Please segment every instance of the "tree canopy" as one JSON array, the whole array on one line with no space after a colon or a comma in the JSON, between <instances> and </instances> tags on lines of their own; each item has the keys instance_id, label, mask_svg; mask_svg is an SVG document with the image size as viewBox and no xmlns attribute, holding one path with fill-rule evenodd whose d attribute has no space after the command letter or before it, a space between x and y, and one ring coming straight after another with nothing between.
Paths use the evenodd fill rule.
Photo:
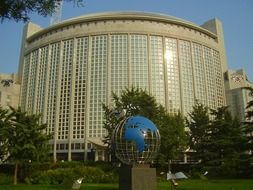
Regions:
<instances>
[{"instance_id":1,"label":"tree canopy","mask_svg":"<svg viewBox=\"0 0 253 190\"><path fill-rule=\"evenodd\" d=\"M189 119L185 122L187 122L187 127L188 127L190 131L189 140L190 140L189 143L190 148L194 150L199 150L203 144L203 143L205 140L206 136L204 136L208 133L210 122L208 109L209 108L198 102L197 101L194 107L193 106L193 110L189 115ZM195 154L195 159L200 159L201 153L199 152Z\"/></svg>"},{"instance_id":2,"label":"tree canopy","mask_svg":"<svg viewBox=\"0 0 253 190\"><path fill-rule=\"evenodd\" d=\"M18 166L27 163L34 162L38 162L47 160L49 155L49 151L48 140L50 139L50 135L48 135L44 132L47 126L46 124L40 124L40 115L30 114L29 116L26 112L22 112L20 108L16 109L12 108L10 112L1 109L0 112L1 119L0 132L1 141L0 143L4 145L4 150L0 153L2 153L2 157L6 161L15 165L14 180L14 184L16 184L17 180Z\"/></svg>"},{"instance_id":3,"label":"tree canopy","mask_svg":"<svg viewBox=\"0 0 253 190\"><path fill-rule=\"evenodd\" d=\"M158 116L154 121L156 122L160 132L161 138L161 142L160 153L158 158L160 164L165 164L167 161L168 165L168 171L171 171L170 164L173 159L177 159L177 157L185 151L187 147L187 135L185 129L186 125L185 124L185 120L181 113L174 114L170 114L165 111L163 111L164 107L160 107L161 113L160 111Z\"/></svg>"},{"instance_id":4,"label":"tree canopy","mask_svg":"<svg viewBox=\"0 0 253 190\"><path fill-rule=\"evenodd\" d=\"M245 126L241 124L237 118L233 118L227 107L221 107L211 111L210 115L212 119L209 120L208 113L208 108L200 104L196 104L193 109L192 113L190 113L190 118L187 123L190 130L190 147L197 152L195 152L195 159L200 160L200 166L202 170L208 170L210 175L218 176L231 176L233 177L238 176L245 172L245 166L250 167L250 161L248 152L249 148L249 142L247 136L245 132Z\"/></svg>"},{"instance_id":5,"label":"tree canopy","mask_svg":"<svg viewBox=\"0 0 253 190\"><path fill-rule=\"evenodd\" d=\"M8 152L8 137L7 139L9 127L11 126L10 119L10 117L8 115L8 110L2 109L2 107L0 107L0 162L4 160L5 159Z\"/></svg>"},{"instance_id":6,"label":"tree canopy","mask_svg":"<svg viewBox=\"0 0 253 190\"><path fill-rule=\"evenodd\" d=\"M22 21L26 22L26 21L30 20L30 16L28 15L34 12L35 12L42 16L46 16L51 15L54 11L54 10L57 5L61 0L38 0L40 1L32 0L28 0L22 1L18 0L9 1L11 0L1 0L0 9L0 17L1 21L3 21L7 19L9 20L13 20L17 22Z\"/></svg>"},{"instance_id":7,"label":"tree canopy","mask_svg":"<svg viewBox=\"0 0 253 190\"><path fill-rule=\"evenodd\" d=\"M144 91L138 88L130 88L132 89L127 89L123 90L120 96L117 96L114 92L113 95L113 105L111 106L103 105L103 108L105 112L104 119L105 117L104 126L104 127L107 131L108 135L105 137L104 142L106 144L110 144L111 136L113 130L122 118L119 117L119 114L123 114L124 111L124 117L128 117L132 115L141 115L146 117L152 120L158 112L158 107L155 98L149 95Z\"/></svg>"},{"instance_id":8,"label":"tree canopy","mask_svg":"<svg viewBox=\"0 0 253 190\"><path fill-rule=\"evenodd\" d=\"M123 117L126 117L134 115L140 115L146 117L155 123L158 128L160 132L161 138L161 143L160 156L167 160L173 159L181 151L185 144L186 134L184 130L184 120L181 114L174 115L170 115L163 106L159 105L156 101L154 97L150 95L145 91L141 89L137 88L132 88L123 90L120 96L113 94L113 105L111 106L104 105L105 117L104 126L108 133L103 142L108 145L110 151L110 146L111 138L113 130L122 118L122 113L125 112Z\"/></svg>"},{"instance_id":9,"label":"tree canopy","mask_svg":"<svg viewBox=\"0 0 253 190\"><path fill-rule=\"evenodd\" d=\"M8 139L9 149L8 147L9 156L7 160L17 162L26 162L30 161L37 162L42 161L47 159L48 149L48 140L50 139L50 135L45 134L46 124L40 124L40 120L41 116L34 114L29 115L25 112L22 112L20 108L16 109L12 108L11 119L12 124L9 130Z\"/></svg>"}]
</instances>

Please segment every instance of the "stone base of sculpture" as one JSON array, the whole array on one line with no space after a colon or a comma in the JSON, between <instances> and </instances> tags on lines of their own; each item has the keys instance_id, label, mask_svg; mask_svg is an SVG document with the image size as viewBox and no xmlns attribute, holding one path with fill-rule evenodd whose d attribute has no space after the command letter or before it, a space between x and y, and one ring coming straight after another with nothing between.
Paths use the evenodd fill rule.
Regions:
<instances>
[{"instance_id":1,"label":"stone base of sculpture","mask_svg":"<svg viewBox=\"0 0 253 190\"><path fill-rule=\"evenodd\" d=\"M137 165L135 166L122 166L119 171L119 190L156 190L156 169L154 168L150 168L149 165Z\"/></svg>"}]
</instances>

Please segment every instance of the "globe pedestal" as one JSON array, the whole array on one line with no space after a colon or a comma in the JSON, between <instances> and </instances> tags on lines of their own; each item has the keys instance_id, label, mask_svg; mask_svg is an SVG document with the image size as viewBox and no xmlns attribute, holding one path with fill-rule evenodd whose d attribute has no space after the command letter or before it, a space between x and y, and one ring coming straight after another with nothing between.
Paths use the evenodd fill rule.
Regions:
<instances>
[{"instance_id":1,"label":"globe pedestal","mask_svg":"<svg viewBox=\"0 0 253 190\"><path fill-rule=\"evenodd\" d=\"M156 190L156 169L154 168L150 168L149 165L137 165L135 166L122 166L119 171L119 190Z\"/></svg>"},{"instance_id":2,"label":"globe pedestal","mask_svg":"<svg viewBox=\"0 0 253 190\"><path fill-rule=\"evenodd\" d=\"M160 143L160 136L159 131L153 122L146 118L142 116L130 116L130 117L123 119L115 128L112 135L112 147L115 153L115 155L124 165L120 168L119 173L119 190L156 190L156 168L149 168L149 163L152 163L159 149Z\"/></svg>"}]
</instances>

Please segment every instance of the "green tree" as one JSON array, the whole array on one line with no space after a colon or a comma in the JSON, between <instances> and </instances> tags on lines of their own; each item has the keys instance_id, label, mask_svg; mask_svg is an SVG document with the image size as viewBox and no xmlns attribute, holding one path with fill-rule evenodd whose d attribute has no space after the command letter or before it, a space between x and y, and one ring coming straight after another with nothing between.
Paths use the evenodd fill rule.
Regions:
<instances>
[{"instance_id":1,"label":"green tree","mask_svg":"<svg viewBox=\"0 0 253 190\"><path fill-rule=\"evenodd\" d=\"M44 16L51 15L53 12L57 2L60 2L60 0L48 0L36 1L32 0L22 1L15 1L3 0L1 1L0 10L0 15L1 21L2 21L6 19L18 21L27 21L30 19L29 14L32 12L36 12L40 15Z\"/></svg>"},{"instance_id":2,"label":"green tree","mask_svg":"<svg viewBox=\"0 0 253 190\"><path fill-rule=\"evenodd\" d=\"M149 95L143 90L139 88L137 88L131 87L133 88L123 90L119 98L114 92L113 95L113 102L114 106L108 106L104 104L103 105L103 109L105 112L104 118L105 118L104 124L104 128L107 130L108 134L105 139L106 144L110 142L112 131L122 118L121 118L120 114L124 115L124 117L128 117L132 115L141 115L146 117L150 119L154 118L155 116L158 112L158 106L156 102L155 98Z\"/></svg>"},{"instance_id":3,"label":"green tree","mask_svg":"<svg viewBox=\"0 0 253 190\"><path fill-rule=\"evenodd\" d=\"M246 152L248 145L248 141L245 135L244 131L244 127L237 118L232 118L231 114L226 107L221 107L216 110L211 110L211 115L213 119L210 121L208 121L207 108L201 105L197 104L190 115L191 120L187 122L190 130L191 147L196 151L196 158L200 159L201 161L200 165L203 170L208 170L211 175L229 176L235 176L241 173L240 167L244 161L248 154ZM199 127L198 131L195 129ZM207 121L204 121L206 117Z\"/></svg>"},{"instance_id":4,"label":"green tree","mask_svg":"<svg viewBox=\"0 0 253 190\"><path fill-rule=\"evenodd\" d=\"M194 150L199 150L193 155L194 159L198 160L203 158L204 150L202 146L204 145L204 141L206 140L206 136L208 133L210 126L210 122L208 110L208 107L207 107L202 104L198 102L197 101L193 108L193 110L189 115L189 119L187 119L186 124L189 129L190 132L189 137L190 142L189 143L191 149Z\"/></svg>"},{"instance_id":5,"label":"green tree","mask_svg":"<svg viewBox=\"0 0 253 190\"><path fill-rule=\"evenodd\" d=\"M159 130L161 135L161 150L160 155L167 160L173 159L177 153L181 151L185 141L184 121L183 117L179 114L174 116L168 114L163 106L157 104L155 98L151 96L145 91L141 89L137 88L132 88L123 90L120 96L113 94L113 100L114 106L109 107L105 105L103 106L105 113L105 117L104 126L108 133L103 142L108 145L109 149L111 148L110 143L113 130L117 125L123 117L127 117L133 115L141 115L148 118L155 123ZM123 114L121 113L126 112Z\"/></svg>"},{"instance_id":6,"label":"green tree","mask_svg":"<svg viewBox=\"0 0 253 190\"><path fill-rule=\"evenodd\" d=\"M113 110L104 104L103 105L104 115L104 119L103 126L106 130L107 131L107 135L105 136L104 137L102 141L107 147L107 156L112 156L112 160L116 159L111 145L111 140L113 131L116 126L120 121L123 118L119 118L118 115L122 111ZM108 159L109 161L109 158Z\"/></svg>"},{"instance_id":7,"label":"green tree","mask_svg":"<svg viewBox=\"0 0 253 190\"><path fill-rule=\"evenodd\" d=\"M0 109L0 162L3 161L4 161L4 159L7 154L8 150L7 151L8 140L7 136L8 134L8 130L10 126L10 118L8 114L8 110L4 109L3 110L1 106Z\"/></svg>"},{"instance_id":8,"label":"green tree","mask_svg":"<svg viewBox=\"0 0 253 190\"><path fill-rule=\"evenodd\" d=\"M11 114L11 125L8 130L8 162L14 163L15 167L14 176L14 184L17 184L17 180L18 168L22 165L31 162L36 162L45 161L48 157L49 153L48 140L50 139L50 135L45 134L45 130L47 126L46 124L40 124L40 115L35 115L33 114L29 115L25 112L22 112L20 108L17 109L11 108L12 113Z\"/></svg>"},{"instance_id":9,"label":"green tree","mask_svg":"<svg viewBox=\"0 0 253 190\"><path fill-rule=\"evenodd\" d=\"M132 115L141 115L146 117L152 120L154 117L158 112L158 106L156 102L155 98L149 95L143 90L139 88L137 88L131 87L133 88L123 90L120 96L117 96L114 92L113 95L113 106L108 106L104 104L103 107L104 113L105 111L104 118L104 127L107 131L107 134L103 140L103 141L108 147L108 153L112 155L114 158L114 154L111 147L111 139L113 130L122 119L122 117L128 117Z\"/></svg>"},{"instance_id":10,"label":"green tree","mask_svg":"<svg viewBox=\"0 0 253 190\"><path fill-rule=\"evenodd\" d=\"M167 161L168 165L168 171L171 171L170 164L172 160L178 158L179 154L186 150L187 141L187 137L185 129L185 122L184 118L181 113L175 114L170 114L165 111L163 107L160 107L160 113L154 120L158 127L160 132L161 138L161 143L159 157L158 157L160 164L165 164Z\"/></svg>"},{"instance_id":11,"label":"green tree","mask_svg":"<svg viewBox=\"0 0 253 190\"><path fill-rule=\"evenodd\" d=\"M245 153L247 146L247 139L246 139L243 131L243 127L240 122L237 118L232 118L231 113L229 112L227 107L221 107L216 110L212 110L212 115L214 116L214 120L212 121L206 144L209 151L209 155L205 161L206 166L209 170L213 171L213 174L223 175L221 176L228 175L235 176L237 173L237 166L239 165L241 156Z\"/></svg>"}]
</instances>

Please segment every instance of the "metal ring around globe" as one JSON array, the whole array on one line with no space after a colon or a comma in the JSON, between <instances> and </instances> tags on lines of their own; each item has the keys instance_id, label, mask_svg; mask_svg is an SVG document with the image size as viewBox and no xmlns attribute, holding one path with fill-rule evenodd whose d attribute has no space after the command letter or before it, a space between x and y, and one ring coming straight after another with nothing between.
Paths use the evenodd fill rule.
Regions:
<instances>
[{"instance_id":1,"label":"metal ring around globe","mask_svg":"<svg viewBox=\"0 0 253 190\"><path fill-rule=\"evenodd\" d=\"M153 122L146 118L142 116L130 116L130 117L123 119L115 128L113 132L112 139L112 143L114 151L116 156L122 163L130 165L137 164L143 164L152 162L157 153L159 149L160 143L160 136L159 131Z\"/></svg>"}]
</instances>

